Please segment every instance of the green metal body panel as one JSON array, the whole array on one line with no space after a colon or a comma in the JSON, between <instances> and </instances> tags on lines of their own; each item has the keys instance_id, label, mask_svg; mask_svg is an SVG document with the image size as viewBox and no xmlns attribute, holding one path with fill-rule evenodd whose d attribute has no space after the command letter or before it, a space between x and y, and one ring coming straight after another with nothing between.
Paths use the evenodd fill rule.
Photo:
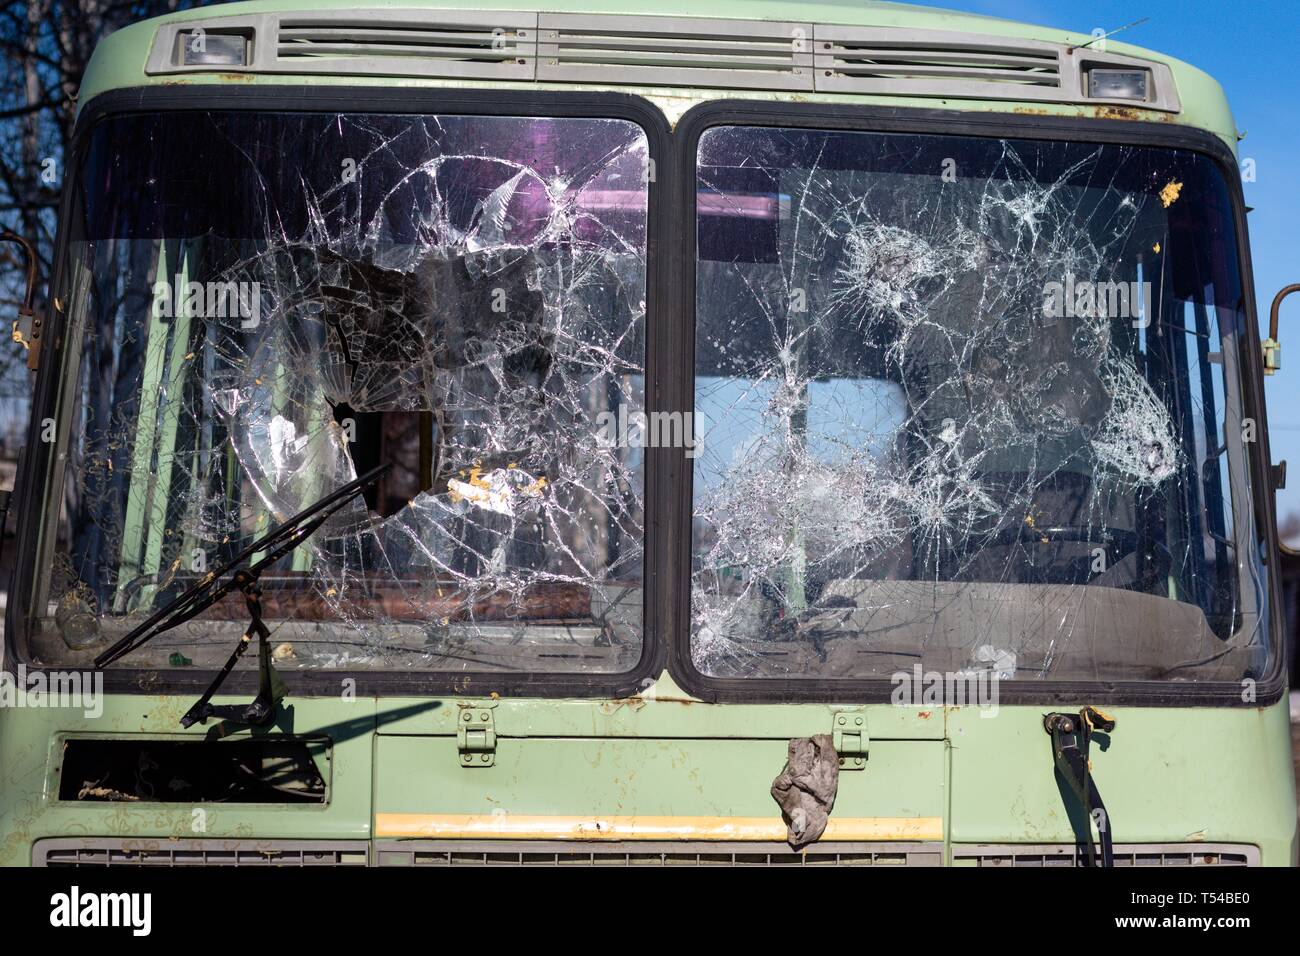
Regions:
<instances>
[{"instance_id":1,"label":"green metal body panel","mask_svg":"<svg viewBox=\"0 0 1300 956\"><path fill-rule=\"evenodd\" d=\"M626 700L502 699L490 702L498 742L492 766L465 768L458 759L457 725L466 700L291 698L276 730L333 740L327 767L328 801L324 806L205 805L204 829L197 832L191 804L60 802L57 792L63 741L73 735L204 736L209 728L177 729L189 697L108 695L102 717L90 721L77 712L20 708L0 710L0 865L28 865L34 841L52 837L110 837L147 843L172 839L372 839L378 813L778 817L768 788L785 760L788 738L831 732L835 714L850 708L828 704L709 704L691 700L664 674L644 695ZM1092 765L1120 842L1254 843L1267 866L1296 863L1296 809L1286 697L1264 708L1116 707L1117 727L1106 750L1094 749ZM994 714L973 708L916 709L877 704L853 710L865 716L869 738L865 770L842 773L834 817L938 817L947 854L953 843L1074 843L1054 776L1051 749L1041 721L1047 706L1003 706ZM1219 84L1194 66L1113 41L1107 49L1163 62L1173 70L1183 108L1177 115L1110 107L773 92L620 87L620 91L649 98L674 123L691 105L710 99L911 105L986 112L1145 119L1206 129L1236 149L1236 128ZM683 0L480 0L479 9L814 20L821 23L895 25L1081 43L1089 36L993 19L899 5L718 0L705 11ZM181 13L122 29L99 45L82 82L80 105L109 90L168 84L350 85L392 88L602 89L606 87L375 77L222 74L146 77L143 67L158 23L221 15L355 7L339 0L267 0ZM453 8L464 4L391 0L382 8Z\"/></svg>"},{"instance_id":2,"label":"green metal body panel","mask_svg":"<svg viewBox=\"0 0 1300 956\"><path fill-rule=\"evenodd\" d=\"M1092 766L1118 839L1127 842L1196 842L1216 840L1259 845L1265 864L1285 865L1296 861L1296 803L1289 742L1288 712L1285 700L1264 709L1114 708L1118 724L1105 751L1094 740ZM1042 712L1049 708L1002 707L996 718L983 719L975 709L948 709L947 724L952 750L953 797L951 827L953 841L965 843L1001 842L1010 828L1021 842L1070 843L1073 838L1050 768L1046 768Z\"/></svg>"},{"instance_id":3,"label":"green metal body panel","mask_svg":"<svg viewBox=\"0 0 1300 956\"><path fill-rule=\"evenodd\" d=\"M0 716L0 865L27 865L34 840L55 837L115 837L142 846L185 838L257 840L371 839L376 813L717 817L776 817L768 788L784 762L787 738L829 732L837 705L711 705L674 696L668 699L592 700L499 700L493 711L499 741L493 767L465 769L457 761L456 717L465 701L453 699L294 699L278 728L297 735L329 737L334 744L325 772L330 792L326 806L206 805L201 832L190 804L60 802L57 792L63 740L72 735L203 737L205 728L178 731L178 719L190 702L180 697L107 696L103 716L92 720L67 710L10 709ZM1118 726L1106 751L1094 750L1093 769L1122 842L1254 843L1265 865L1295 864L1296 821L1286 700L1264 709L1116 708ZM865 771L842 773L834 817L940 817L945 843L1073 843L1073 837L1054 778L1049 741L1042 728L1042 707L1003 707L991 718L970 707L929 711L875 704L864 708L870 739Z\"/></svg>"}]
</instances>

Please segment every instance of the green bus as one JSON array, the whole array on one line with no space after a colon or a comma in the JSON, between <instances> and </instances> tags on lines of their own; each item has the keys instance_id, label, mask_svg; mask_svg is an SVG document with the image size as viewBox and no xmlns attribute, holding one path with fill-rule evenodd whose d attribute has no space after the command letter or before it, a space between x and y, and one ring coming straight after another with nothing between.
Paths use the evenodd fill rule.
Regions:
<instances>
[{"instance_id":1,"label":"green bus","mask_svg":"<svg viewBox=\"0 0 1300 956\"><path fill-rule=\"evenodd\" d=\"M1278 366L1277 329L1260 345L1233 120L1219 84L1186 63L1106 38L904 5L720 0L704 15L682 0L489 0L470 9L407 1L257 0L179 12L125 28L100 43L81 84L48 310L25 334L37 384L15 495L16 569L8 596L0 732L0 863L7 865L526 865L1285 866L1298 860L1273 492L1262 382Z\"/></svg>"}]
</instances>

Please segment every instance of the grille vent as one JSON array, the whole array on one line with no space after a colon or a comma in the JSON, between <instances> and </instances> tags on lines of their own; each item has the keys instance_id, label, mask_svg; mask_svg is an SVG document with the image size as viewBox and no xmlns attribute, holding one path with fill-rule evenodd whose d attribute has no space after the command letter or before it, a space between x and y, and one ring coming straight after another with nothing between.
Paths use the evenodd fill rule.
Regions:
<instances>
[{"instance_id":1,"label":"grille vent","mask_svg":"<svg viewBox=\"0 0 1300 956\"><path fill-rule=\"evenodd\" d=\"M33 865L47 867L153 867L218 866L255 867L276 866L298 867L317 866L367 866L369 844L365 841L287 841L165 840L49 839L37 841L33 847Z\"/></svg>"},{"instance_id":2,"label":"grille vent","mask_svg":"<svg viewBox=\"0 0 1300 956\"><path fill-rule=\"evenodd\" d=\"M941 843L817 843L796 854L786 844L711 842L604 842L584 844L567 841L463 841L407 840L365 841L219 840L126 840L103 838L58 838L39 840L33 846L32 864L43 867L183 867L187 866L286 867L335 866L477 867L486 866L524 867L591 866L845 867L876 866L937 867L944 863ZM1248 844L1130 844L1114 846L1115 862L1118 867L1234 867L1259 865L1259 849ZM953 865L992 867L1074 867L1076 847L1062 844L956 844L952 846Z\"/></svg>"},{"instance_id":3,"label":"grille vent","mask_svg":"<svg viewBox=\"0 0 1300 956\"><path fill-rule=\"evenodd\" d=\"M678 18L554 15L539 16L538 79L548 81L771 89L812 89L812 24Z\"/></svg>"},{"instance_id":4,"label":"grille vent","mask_svg":"<svg viewBox=\"0 0 1300 956\"><path fill-rule=\"evenodd\" d=\"M410 73L444 76L517 78L532 79L535 47L533 24L525 22L506 25L490 14L480 12L476 17L444 18L440 13L420 21L342 22L323 16L285 17L279 19L275 53L277 64L296 72L326 69L331 72Z\"/></svg>"},{"instance_id":5,"label":"grille vent","mask_svg":"<svg viewBox=\"0 0 1300 956\"><path fill-rule=\"evenodd\" d=\"M1255 846L1238 844L1130 844L1113 846L1115 867L1154 867L1207 866L1222 867L1259 865L1259 851ZM1074 867L1076 863L1076 847L1067 845L953 845L954 865L975 865L983 867Z\"/></svg>"},{"instance_id":6,"label":"grille vent","mask_svg":"<svg viewBox=\"0 0 1300 956\"><path fill-rule=\"evenodd\" d=\"M203 18L158 26L146 73L241 72L447 78L589 84L600 87L645 86L842 93L865 95L966 98L1134 106L1177 112L1180 107L1170 68L1156 61L1030 39L891 27L826 25L805 22L609 14L592 15L503 11L400 9L348 10ZM249 38L250 62L241 68L183 64L181 34L199 28L214 34L235 33ZM1093 67L1147 70L1149 101L1089 99L1085 73Z\"/></svg>"},{"instance_id":7,"label":"grille vent","mask_svg":"<svg viewBox=\"0 0 1300 956\"><path fill-rule=\"evenodd\" d=\"M453 841L411 840L379 842L374 849L378 866L454 867L459 866L553 867L562 866L664 867L673 866L765 867L864 866L942 866L943 846L937 843L817 843L795 853L787 844L712 842L602 842L583 845L568 841Z\"/></svg>"},{"instance_id":8,"label":"grille vent","mask_svg":"<svg viewBox=\"0 0 1300 956\"><path fill-rule=\"evenodd\" d=\"M1015 44L988 38L988 42L975 43L970 38L947 40L919 35L913 40L885 31L854 31L859 35L840 38L828 37L829 27L818 30L815 54L820 76L860 81L861 86L877 80L882 88L890 83L917 82L931 84L951 81L1005 84L1017 88L1028 86L1059 90L1061 83L1058 48L1048 44L1029 43ZM827 89L827 84L819 81L817 86Z\"/></svg>"}]
</instances>

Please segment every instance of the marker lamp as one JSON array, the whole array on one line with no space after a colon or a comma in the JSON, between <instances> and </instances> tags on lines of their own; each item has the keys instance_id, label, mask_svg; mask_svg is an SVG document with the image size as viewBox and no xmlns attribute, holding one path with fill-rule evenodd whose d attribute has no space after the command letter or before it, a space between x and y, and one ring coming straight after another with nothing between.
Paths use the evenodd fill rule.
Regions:
<instances>
[{"instance_id":1,"label":"marker lamp","mask_svg":"<svg viewBox=\"0 0 1300 956\"><path fill-rule=\"evenodd\" d=\"M1088 94L1090 98L1121 99L1144 101L1148 100L1148 71L1141 69L1093 69L1088 72Z\"/></svg>"},{"instance_id":2,"label":"marker lamp","mask_svg":"<svg viewBox=\"0 0 1300 956\"><path fill-rule=\"evenodd\" d=\"M200 30L181 31L178 35L181 48L181 64L188 66L247 66L247 40L244 36L227 34L216 34Z\"/></svg>"}]
</instances>

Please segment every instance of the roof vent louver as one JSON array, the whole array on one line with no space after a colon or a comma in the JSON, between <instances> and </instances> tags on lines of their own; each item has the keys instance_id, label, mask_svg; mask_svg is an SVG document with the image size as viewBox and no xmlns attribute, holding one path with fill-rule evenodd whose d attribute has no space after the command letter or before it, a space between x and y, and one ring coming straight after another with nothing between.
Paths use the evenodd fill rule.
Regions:
<instances>
[{"instance_id":1,"label":"roof vent louver","mask_svg":"<svg viewBox=\"0 0 1300 956\"><path fill-rule=\"evenodd\" d=\"M1054 102L1100 102L1086 95L1085 72L1092 67L1128 67L1150 71L1154 78L1149 101L1125 105L1176 111L1180 108L1168 67L1160 63L1036 40L901 28L816 25L813 36L815 88L819 92Z\"/></svg>"},{"instance_id":2,"label":"roof vent louver","mask_svg":"<svg viewBox=\"0 0 1300 956\"><path fill-rule=\"evenodd\" d=\"M539 17L538 64L537 78L542 81L801 90L812 90L812 24L613 15L589 16L544 13Z\"/></svg>"},{"instance_id":3,"label":"roof vent louver","mask_svg":"<svg viewBox=\"0 0 1300 956\"><path fill-rule=\"evenodd\" d=\"M324 70L331 72L412 74L451 77L513 79L533 79L535 45L535 26L530 17L519 18L485 11L475 14L439 12L421 20L374 18L347 23L328 16L284 16L279 20L274 58L278 66L296 72Z\"/></svg>"},{"instance_id":4,"label":"roof vent louver","mask_svg":"<svg viewBox=\"0 0 1300 956\"><path fill-rule=\"evenodd\" d=\"M969 45L894 41L843 41L821 40L817 50L817 62L822 68L840 76L889 80L960 80L1038 86L1059 90L1060 76L1057 50L1026 47L996 49Z\"/></svg>"}]
</instances>

